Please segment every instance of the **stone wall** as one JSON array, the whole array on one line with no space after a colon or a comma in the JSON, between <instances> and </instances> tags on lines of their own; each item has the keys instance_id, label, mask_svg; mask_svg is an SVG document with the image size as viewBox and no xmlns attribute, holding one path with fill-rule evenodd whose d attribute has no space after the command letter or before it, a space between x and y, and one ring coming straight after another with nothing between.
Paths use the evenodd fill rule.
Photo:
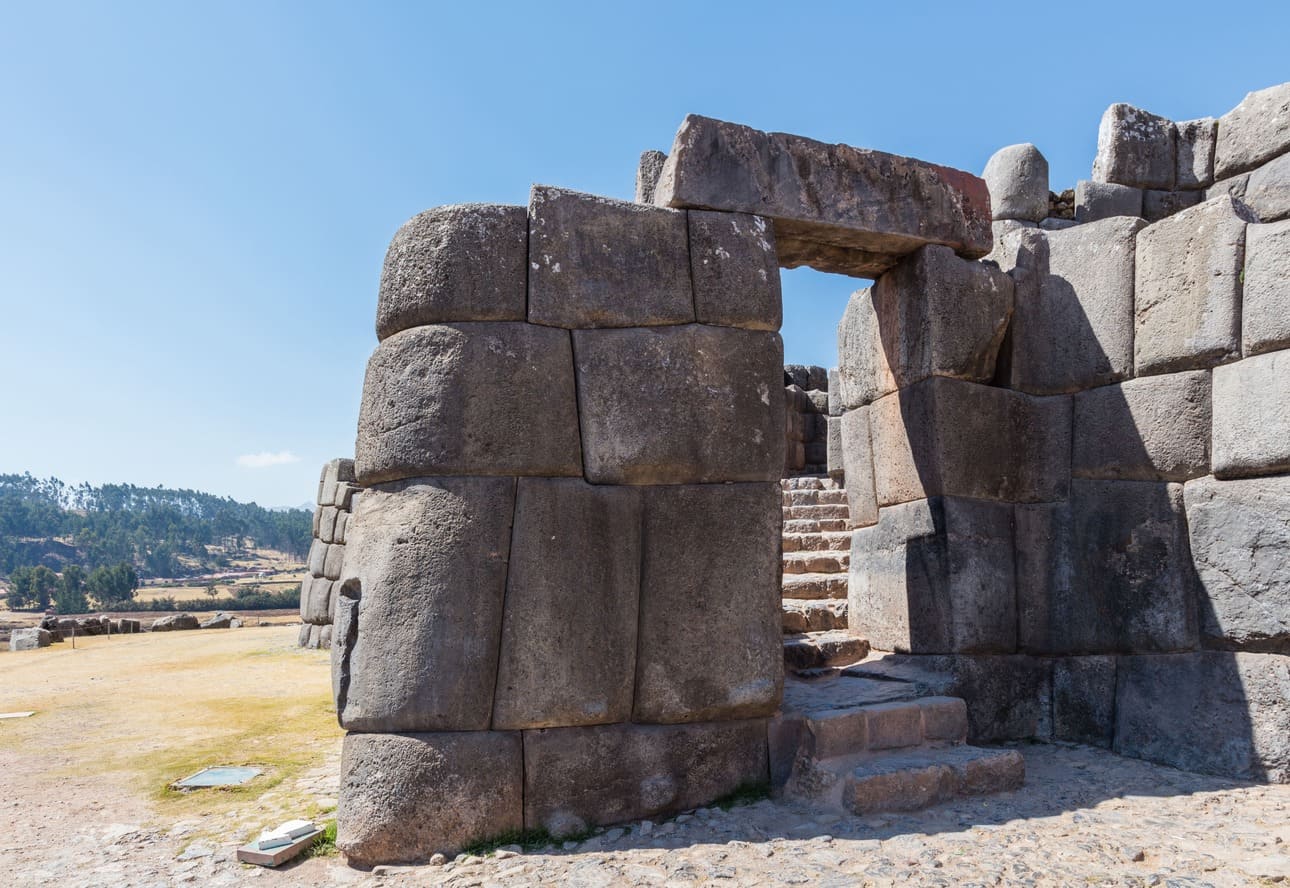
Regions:
<instances>
[{"instance_id":1,"label":"stone wall","mask_svg":"<svg viewBox=\"0 0 1290 888\"><path fill-rule=\"evenodd\" d=\"M786 390L785 404L786 414L785 423L786 441L784 477L826 474L828 458L829 372L821 366L785 365L784 371Z\"/></svg>"},{"instance_id":2,"label":"stone wall","mask_svg":"<svg viewBox=\"0 0 1290 888\"><path fill-rule=\"evenodd\" d=\"M348 523L351 515L354 499L360 489L355 482L354 460L339 458L328 462L322 468L316 500L317 505L313 521L313 539L307 561L307 574L301 585L300 608L302 623L298 641L302 648L330 648L332 643L332 627L339 587L338 583L343 565Z\"/></svg>"}]
</instances>

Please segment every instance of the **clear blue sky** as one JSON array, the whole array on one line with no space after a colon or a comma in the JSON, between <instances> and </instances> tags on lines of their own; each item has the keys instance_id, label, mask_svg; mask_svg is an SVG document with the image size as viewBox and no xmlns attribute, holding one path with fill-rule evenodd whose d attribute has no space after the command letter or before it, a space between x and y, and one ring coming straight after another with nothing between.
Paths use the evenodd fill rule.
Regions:
<instances>
[{"instance_id":1,"label":"clear blue sky","mask_svg":"<svg viewBox=\"0 0 1290 888\"><path fill-rule=\"evenodd\" d=\"M1177 119L1222 114L1253 89L1289 80L1290 3L760 3L556 3L0 2L0 472L28 470L69 480L191 487L275 506L310 500L321 461L351 452L363 367L372 346L376 286L385 245L402 220L430 206L465 201L525 203L533 181L629 199L639 151L667 147L687 112L906 154L978 172L995 148L1034 141L1049 158L1054 189L1088 176L1101 112L1113 101L1127 101ZM853 281L798 271L785 273L785 352L790 362L831 364L835 325Z\"/></svg>"}]
</instances>

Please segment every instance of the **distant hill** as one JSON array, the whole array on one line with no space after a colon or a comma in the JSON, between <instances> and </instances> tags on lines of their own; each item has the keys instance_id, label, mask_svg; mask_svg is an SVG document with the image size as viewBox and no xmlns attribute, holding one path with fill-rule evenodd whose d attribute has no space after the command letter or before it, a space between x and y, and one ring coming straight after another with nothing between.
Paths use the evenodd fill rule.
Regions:
<instances>
[{"instance_id":1,"label":"distant hill","mask_svg":"<svg viewBox=\"0 0 1290 888\"><path fill-rule=\"evenodd\" d=\"M28 474L0 474L0 576L7 576L17 568L44 565L58 572L71 563L89 570L127 562L134 564L141 577L177 577L194 575L225 567L234 555L254 548L273 549L303 559L310 545L312 516L307 509L269 509L198 491L139 487L127 484L69 486L56 478L39 479Z\"/></svg>"}]
</instances>

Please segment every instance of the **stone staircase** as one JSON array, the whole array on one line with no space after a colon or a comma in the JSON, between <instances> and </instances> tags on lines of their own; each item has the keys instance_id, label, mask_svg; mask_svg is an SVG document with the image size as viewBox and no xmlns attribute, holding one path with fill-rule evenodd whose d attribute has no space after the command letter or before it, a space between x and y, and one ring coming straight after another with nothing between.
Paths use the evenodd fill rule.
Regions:
<instances>
[{"instance_id":1,"label":"stone staircase","mask_svg":"<svg viewBox=\"0 0 1290 888\"><path fill-rule=\"evenodd\" d=\"M867 642L847 631L847 574L849 566L851 534L846 490L828 476L803 476L783 479L783 617L785 666L791 671L816 670L845 666L862 660L870 650Z\"/></svg>"}]
</instances>

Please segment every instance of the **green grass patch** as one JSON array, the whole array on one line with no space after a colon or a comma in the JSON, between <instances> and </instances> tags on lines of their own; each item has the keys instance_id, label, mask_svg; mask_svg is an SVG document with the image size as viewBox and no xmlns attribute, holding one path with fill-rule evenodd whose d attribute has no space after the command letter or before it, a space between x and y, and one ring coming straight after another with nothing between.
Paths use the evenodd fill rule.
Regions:
<instances>
[{"instance_id":1,"label":"green grass patch","mask_svg":"<svg viewBox=\"0 0 1290 888\"><path fill-rule=\"evenodd\" d=\"M551 846L557 847L566 842L583 842L600 832L596 827L590 827L580 832L567 835L557 839L544 828L520 831L509 831L487 839L478 841L463 848L463 853L485 857L493 854L500 848L513 845L521 848L523 852L530 853Z\"/></svg>"},{"instance_id":2,"label":"green grass patch","mask_svg":"<svg viewBox=\"0 0 1290 888\"><path fill-rule=\"evenodd\" d=\"M305 850L302 860L317 857L329 857L336 856L338 852L336 847L337 823L334 818L324 822L322 834L318 836L310 847Z\"/></svg>"}]
</instances>

